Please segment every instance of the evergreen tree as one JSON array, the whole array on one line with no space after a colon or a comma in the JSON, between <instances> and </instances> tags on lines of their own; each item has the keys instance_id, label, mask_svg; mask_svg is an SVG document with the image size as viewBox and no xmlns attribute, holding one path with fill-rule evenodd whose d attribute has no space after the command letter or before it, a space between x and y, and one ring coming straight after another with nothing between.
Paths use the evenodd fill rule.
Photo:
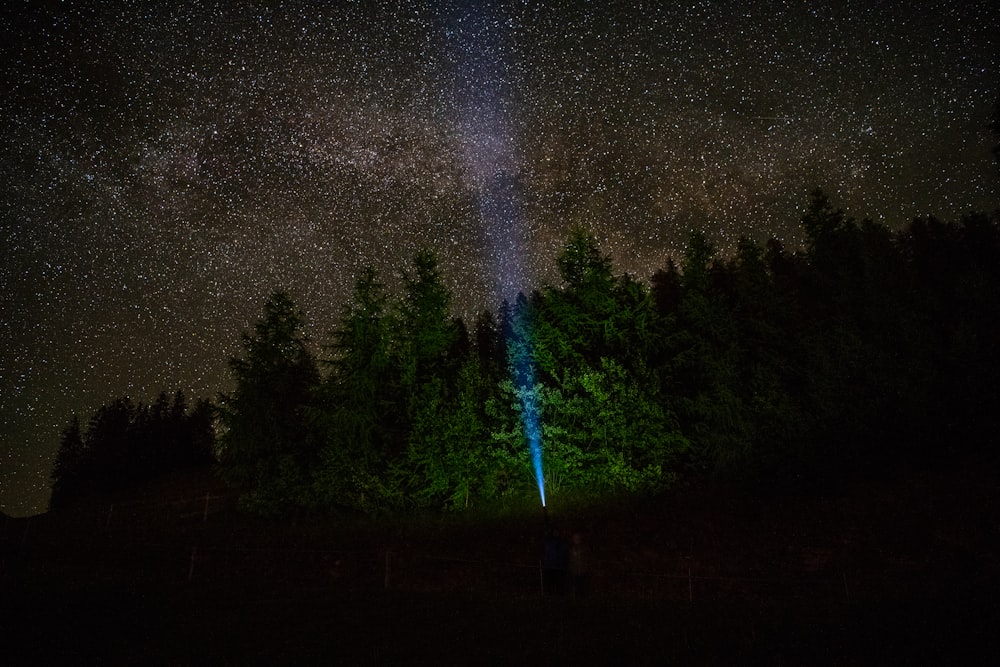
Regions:
<instances>
[{"instance_id":1,"label":"evergreen tree","mask_svg":"<svg viewBox=\"0 0 1000 667\"><path fill-rule=\"evenodd\" d=\"M658 269L651 278L654 303L658 314L662 316L668 315L676 311L681 299L681 277L680 272L673 258L668 258L667 269Z\"/></svg>"},{"instance_id":2,"label":"evergreen tree","mask_svg":"<svg viewBox=\"0 0 1000 667\"><path fill-rule=\"evenodd\" d=\"M735 392L738 396L747 428L748 445L738 473L744 477L763 476L771 480L791 474L805 454L803 443L808 424L801 405L791 388L801 386L801 378L794 329L797 319L793 301L779 289L772 267L784 272L784 280L788 279L791 270L780 243L772 240L765 250L751 239L741 238L738 244L737 255L727 268L733 284L729 295L737 336L737 364Z\"/></svg>"},{"instance_id":3,"label":"evergreen tree","mask_svg":"<svg viewBox=\"0 0 1000 667\"><path fill-rule=\"evenodd\" d=\"M452 484L453 476L438 467L443 448L453 445L447 441L450 429L449 418L455 413L458 396L459 374L469 349L466 330L461 321L452 319L450 314L451 294L442 281L436 257L431 250L421 250L413 259L413 271L404 274L404 293L399 308L401 385L404 392L408 422L407 449L395 472L397 482L408 500L422 504L436 503Z\"/></svg>"},{"instance_id":4,"label":"evergreen tree","mask_svg":"<svg viewBox=\"0 0 1000 667\"><path fill-rule=\"evenodd\" d=\"M399 309L403 382L405 387L413 389L432 377L444 378L457 370L459 364L449 356L460 342L461 328L450 318L451 294L442 281L436 256L432 251L425 249L418 252L413 259L413 272L404 272L404 294Z\"/></svg>"},{"instance_id":5,"label":"evergreen tree","mask_svg":"<svg viewBox=\"0 0 1000 667\"><path fill-rule=\"evenodd\" d=\"M127 487L136 482L138 465L136 427L139 409L129 398L124 397L100 407L91 418L85 437L85 444L89 454L89 465L96 489L102 491L116 491Z\"/></svg>"},{"instance_id":6,"label":"evergreen tree","mask_svg":"<svg viewBox=\"0 0 1000 667\"><path fill-rule=\"evenodd\" d=\"M66 506L82 494L88 474L86 467L86 449L78 416L73 415L70 422L61 434L60 445L52 474L53 483L50 501L50 507L54 509Z\"/></svg>"},{"instance_id":7,"label":"evergreen tree","mask_svg":"<svg viewBox=\"0 0 1000 667\"><path fill-rule=\"evenodd\" d=\"M595 238L579 229L572 232L557 261L564 284L562 288L548 288L538 303L534 342L540 370L555 376L556 366L596 365L601 357L611 354L619 334L615 295L616 282L612 270L610 257L602 254Z\"/></svg>"},{"instance_id":8,"label":"evergreen tree","mask_svg":"<svg viewBox=\"0 0 1000 667\"><path fill-rule=\"evenodd\" d=\"M746 410L739 392L740 351L737 323L726 293L720 286L732 282L725 267L715 259L716 248L702 231L694 231L689 237L682 265L682 294L668 343L672 353L664 375L666 396L678 405L682 430L691 438L696 459L719 471L733 471L748 459L751 442Z\"/></svg>"},{"instance_id":9,"label":"evergreen tree","mask_svg":"<svg viewBox=\"0 0 1000 667\"><path fill-rule=\"evenodd\" d=\"M220 441L221 462L226 476L242 490L244 504L257 512L273 513L304 506L310 502L307 491L311 486L308 482L318 462L318 449L308 436L303 412L319 379L316 363L301 332L302 316L290 297L285 292L275 292L266 301L263 318L255 324L253 335L243 333L244 356L230 359L230 367L235 379L233 394L221 396L220 413L225 430Z\"/></svg>"},{"instance_id":10,"label":"evergreen tree","mask_svg":"<svg viewBox=\"0 0 1000 667\"><path fill-rule=\"evenodd\" d=\"M213 418L214 408L209 401L200 401L193 412L188 416L182 392L177 391L172 403L165 392L151 405L135 404L128 398L120 398L100 407L90 418L86 431L82 432L79 418L74 416L62 435L59 452L52 472L53 484L51 507L63 507L83 496L119 490L136 486L164 473L190 466L207 464L213 462L214 436Z\"/></svg>"},{"instance_id":11,"label":"evergreen tree","mask_svg":"<svg viewBox=\"0 0 1000 667\"><path fill-rule=\"evenodd\" d=\"M327 349L331 356L327 363L331 370L319 387L312 415L322 435L322 465L317 481L317 494L322 504L329 506L342 506L373 512L394 502L387 474L394 456L405 438L405 405L401 398L399 372L393 354L395 321L388 313L388 299L374 269L368 266L357 280L353 299L344 307L339 328L333 332L333 342Z\"/></svg>"},{"instance_id":12,"label":"evergreen tree","mask_svg":"<svg viewBox=\"0 0 1000 667\"><path fill-rule=\"evenodd\" d=\"M486 445L489 439L482 408L484 395L488 395L479 361L476 357L468 357L460 370L453 398L443 401L444 391L434 385L441 381L435 378L424 385L425 401L417 412L412 431L406 467L409 478L403 481L412 503L423 507L457 509L468 508L476 500L487 496L492 489L489 472Z\"/></svg>"},{"instance_id":13,"label":"evergreen tree","mask_svg":"<svg viewBox=\"0 0 1000 667\"><path fill-rule=\"evenodd\" d=\"M217 411L215 405L208 399L203 398L196 401L194 406L188 414L183 441L183 451L181 455L182 467L191 467L210 464L216 462L215 420Z\"/></svg>"},{"instance_id":14,"label":"evergreen tree","mask_svg":"<svg viewBox=\"0 0 1000 667\"><path fill-rule=\"evenodd\" d=\"M477 317L473 331L473 348L478 359L481 372L488 381L494 384L503 378L506 368L506 348L501 327L491 311L483 309Z\"/></svg>"},{"instance_id":15,"label":"evergreen tree","mask_svg":"<svg viewBox=\"0 0 1000 667\"><path fill-rule=\"evenodd\" d=\"M546 488L605 492L651 490L664 487L673 480L675 463L688 442L678 433L672 412L660 402L656 378L648 369L648 359L656 345L656 312L648 289L628 276L614 277L609 257L602 255L594 237L575 230L558 258L563 287L547 289L528 300L521 296L512 316L508 344L512 381L502 384L501 398L492 403L492 414L501 419L494 425L494 438L509 469L534 471L526 465L529 434L537 419L542 441Z\"/></svg>"}]
</instances>

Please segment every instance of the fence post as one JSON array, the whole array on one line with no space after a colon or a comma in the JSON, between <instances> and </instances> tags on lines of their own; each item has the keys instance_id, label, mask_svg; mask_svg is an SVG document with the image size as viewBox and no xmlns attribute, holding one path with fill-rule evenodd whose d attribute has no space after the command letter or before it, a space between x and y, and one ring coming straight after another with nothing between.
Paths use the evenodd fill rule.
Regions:
<instances>
[{"instance_id":1,"label":"fence post","mask_svg":"<svg viewBox=\"0 0 1000 667\"><path fill-rule=\"evenodd\" d=\"M851 594L846 573L846 571L843 571L842 574L843 583L846 601L851 602Z\"/></svg>"},{"instance_id":2,"label":"fence post","mask_svg":"<svg viewBox=\"0 0 1000 667\"><path fill-rule=\"evenodd\" d=\"M111 523L114 507L114 503L111 503L108 514L106 520L105 529L109 531Z\"/></svg>"},{"instance_id":3,"label":"fence post","mask_svg":"<svg viewBox=\"0 0 1000 667\"><path fill-rule=\"evenodd\" d=\"M205 499L204 511L203 516L203 523L207 522L209 510L210 492L206 492Z\"/></svg>"},{"instance_id":4,"label":"fence post","mask_svg":"<svg viewBox=\"0 0 1000 667\"><path fill-rule=\"evenodd\" d=\"M391 550L387 550L385 556L385 566L384 583L384 587L386 591L390 590L391 586Z\"/></svg>"},{"instance_id":5,"label":"fence post","mask_svg":"<svg viewBox=\"0 0 1000 667\"><path fill-rule=\"evenodd\" d=\"M689 602L693 602L693 585L691 568L689 566L688 571L688 582Z\"/></svg>"}]
</instances>

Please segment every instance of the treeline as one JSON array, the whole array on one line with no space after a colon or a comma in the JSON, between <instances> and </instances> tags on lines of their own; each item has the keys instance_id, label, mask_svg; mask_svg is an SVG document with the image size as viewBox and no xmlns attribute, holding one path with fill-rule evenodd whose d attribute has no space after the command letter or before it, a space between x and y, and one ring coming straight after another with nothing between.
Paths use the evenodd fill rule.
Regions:
<instances>
[{"instance_id":1,"label":"treeline","mask_svg":"<svg viewBox=\"0 0 1000 667\"><path fill-rule=\"evenodd\" d=\"M720 474L764 485L805 483L904 462L941 460L994 446L997 423L1000 272L1000 233L996 216L970 215L957 224L919 218L897 234L878 224L850 219L817 190L802 221L808 245L790 253L775 239L763 246L744 238L733 257L721 258L703 233L692 234L678 266L672 260L647 283L615 273L593 237L574 232L557 260L562 281L477 316L471 330L453 316L434 253L421 251L404 274L402 294L388 295L374 270L364 271L318 359L302 332L303 315L285 292L271 295L253 332L244 334L242 356L231 361L236 390L220 399L220 456L227 477L241 489L245 506L264 513L348 508L374 513L410 508L460 508L536 492L527 438L536 424L542 439L545 487L551 493L656 492L688 474Z\"/></svg>"},{"instance_id":2,"label":"treeline","mask_svg":"<svg viewBox=\"0 0 1000 667\"><path fill-rule=\"evenodd\" d=\"M170 471L214 462L214 408L210 401L201 400L190 410L182 392L177 390L172 397L163 392L152 404L136 404L127 398L121 398L99 408L91 417L84 430L75 414L62 433L60 447L52 474L53 483L50 507L57 508L69 505L82 497L116 491L135 486Z\"/></svg>"},{"instance_id":3,"label":"treeline","mask_svg":"<svg viewBox=\"0 0 1000 667\"><path fill-rule=\"evenodd\" d=\"M704 233L692 233L678 265L672 259L647 282L615 273L593 237L575 231L556 260L562 281L478 315L471 329L453 315L434 253L422 250L404 273L401 294L389 295L373 269L363 272L318 358L302 333L303 315L287 293L273 293L253 331L243 335L243 355L230 361L236 388L215 405L202 399L190 411L181 392L144 406L122 398L98 409L84 430L75 416L64 432L53 474L53 508L85 495L133 486L164 472L217 459L249 509L264 513L350 509L373 513L419 508L460 508L538 493L527 440L536 434L542 442L544 483L548 493L657 492L686 475L714 474L763 485L805 484L904 463L942 462L975 451L993 453L1000 414L996 411L1000 365L1000 227L997 215L969 215L956 224L919 218L899 232L848 217L817 190L801 222L808 243L793 253L773 239L763 246L743 238L732 257L719 257Z\"/></svg>"}]
</instances>

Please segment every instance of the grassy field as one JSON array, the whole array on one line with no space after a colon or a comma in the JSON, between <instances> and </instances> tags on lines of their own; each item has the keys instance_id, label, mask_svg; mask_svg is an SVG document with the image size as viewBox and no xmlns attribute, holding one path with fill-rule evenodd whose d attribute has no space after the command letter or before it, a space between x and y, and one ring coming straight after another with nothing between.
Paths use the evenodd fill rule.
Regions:
<instances>
[{"instance_id":1,"label":"grassy field","mask_svg":"<svg viewBox=\"0 0 1000 667\"><path fill-rule=\"evenodd\" d=\"M0 616L3 664L358 664L547 664L731 665L988 664L1000 656L1000 510L995 466L977 463L945 470L900 472L886 479L849 482L823 491L765 498L720 485L691 484L657 500L610 502L590 507L563 508L552 498L552 523L566 533L579 532L588 548L589 595L543 596L539 570L544 522L540 510L371 524L361 519L264 520L240 515L231 495L210 469L177 475L131 493L28 519L2 519L3 583Z\"/></svg>"}]
</instances>

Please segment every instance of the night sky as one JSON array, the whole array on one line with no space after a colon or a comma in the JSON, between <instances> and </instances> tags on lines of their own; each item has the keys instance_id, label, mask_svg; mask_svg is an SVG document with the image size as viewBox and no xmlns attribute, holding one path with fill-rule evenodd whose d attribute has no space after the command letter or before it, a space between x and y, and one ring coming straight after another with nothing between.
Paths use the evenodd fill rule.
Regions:
<instances>
[{"instance_id":1,"label":"night sky","mask_svg":"<svg viewBox=\"0 0 1000 667\"><path fill-rule=\"evenodd\" d=\"M421 246L437 251L458 315L468 318L518 291L557 281L555 257L574 225L593 232L619 272L645 279L679 252L690 229L703 228L724 253L744 234L760 241L775 235L793 249L801 240L797 222L813 187L824 187L836 206L895 228L928 213L950 221L971 210L993 210L1000 201L989 122L998 94L1000 16L984 2L663 2L635 8L579 7L579 3L399 3L291 2L105 3L95 2L6 2L0 12L0 339L0 511L17 516L45 511L59 433L75 411L85 420L102 404L121 396L151 402L161 390L183 389L191 401L229 388L228 358L239 352L239 335L257 320L268 293L284 287L308 315L312 339L324 343L362 267L372 263L390 288Z\"/></svg>"}]
</instances>

